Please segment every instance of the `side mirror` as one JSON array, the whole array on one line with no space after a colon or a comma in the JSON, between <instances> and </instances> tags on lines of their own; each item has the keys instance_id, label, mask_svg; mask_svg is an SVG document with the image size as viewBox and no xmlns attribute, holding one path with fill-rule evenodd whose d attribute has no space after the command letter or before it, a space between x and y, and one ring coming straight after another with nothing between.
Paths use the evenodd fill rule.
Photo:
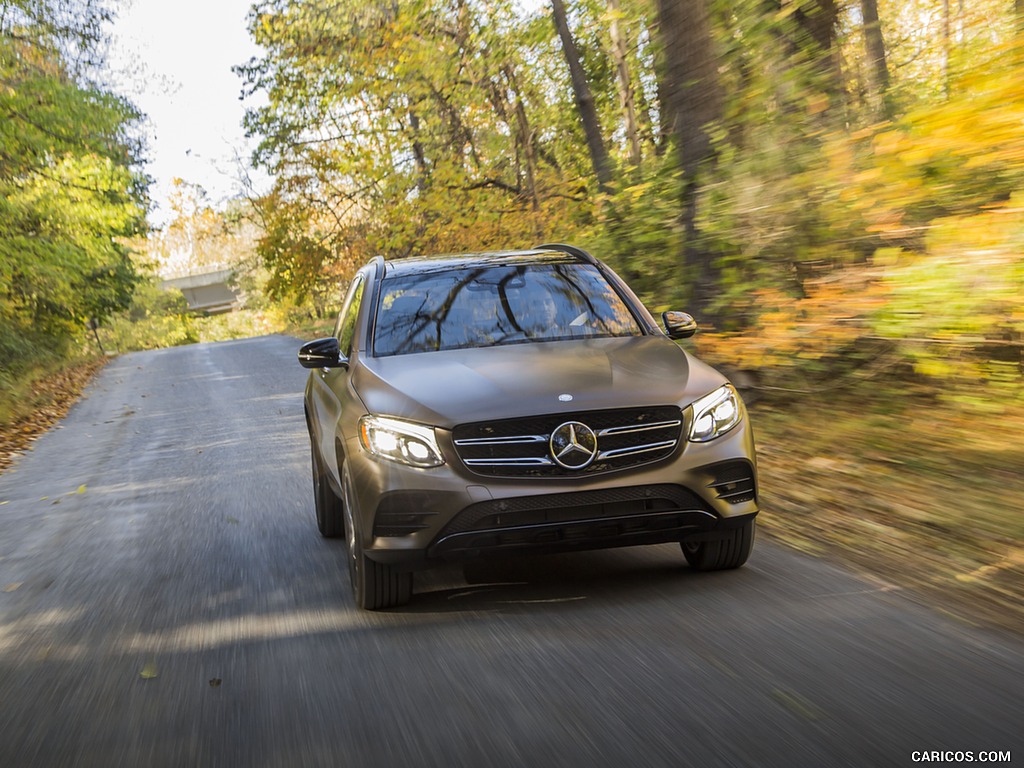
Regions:
<instances>
[{"instance_id":1,"label":"side mirror","mask_svg":"<svg viewBox=\"0 0 1024 768\"><path fill-rule=\"evenodd\" d=\"M320 368L332 368L347 365L348 359L341 353L338 339L333 337L327 337L308 342L302 345L298 353L298 360L302 367L311 369Z\"/></svg>"},{"instance_id":2,"label":"side mirror","mask_svg":"<svg viewBox=\"0 0 1024 768\"><path fill-rule=\"evenodd\" d=\"M667 311L662 314L663 323L667 334L671 339L682 339L692 337L697 330L697 324L693 317L687 313L676 311Z\"/></svg>"}]
</instances>

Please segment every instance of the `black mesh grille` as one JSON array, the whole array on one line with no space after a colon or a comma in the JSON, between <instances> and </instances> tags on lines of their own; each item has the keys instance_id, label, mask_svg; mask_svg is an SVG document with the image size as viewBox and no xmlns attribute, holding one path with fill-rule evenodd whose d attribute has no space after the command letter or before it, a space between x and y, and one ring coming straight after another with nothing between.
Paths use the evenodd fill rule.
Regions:
<instances>
[{"instance_id":1,"label":"black mesh grille","mask_svg":"<svg viewBox=\"0 0 1024 768\"><path fill-rule=\"evenodd\" d=\"M733 504L754 500L756 496L756 487L753 466L745 461L735 461L716 465L709 469L714 479L709 485L721 499Z\"/></svg>"},{"instance_id":2,"label":"black mesh grille","mask_svg":"<svg viewBox=\"0 0 1024 768\"><path fill-rule=\"evenodd\" d=\"M590 491L539 495L481 502L467 507L444 528L438 538L468 531L487 530L608 518L685 510L707 511L707 506L694 494L683 486L665 484Z\"/></svg>"},{"instance_id":3,"label":"black mesh grille","mask_svg":"<svg viewBox=\"0 0 1024 768\"><path fill-rule=\"evenodd\" d=\"M677 448L684 425L682 411L676 406L652 407L560 413L521 418L459 425L452 432L459 456L470 470L481 475L511 477L561 477L606 472L638 466L662 459L672 454ZM560 425L572 421L583 423L597 434L598 457L584 469L568 469L557 464L552 458L549 443L552 432Z\"/></svg>"},{"instance_id":4,"label":"black mesh grille","mask_svg":"<svg viewBox=\"0 0 1024 768\"><path fill-rule=\"evenodd\" d=\"M430 521L437 513L431 509L432 499L428 494L417 492L407 492L401 491L389 495L382 499L376 512L373 530L373 535L386 537L410 535L429 526Z\"/></svg>"}]
</instances>

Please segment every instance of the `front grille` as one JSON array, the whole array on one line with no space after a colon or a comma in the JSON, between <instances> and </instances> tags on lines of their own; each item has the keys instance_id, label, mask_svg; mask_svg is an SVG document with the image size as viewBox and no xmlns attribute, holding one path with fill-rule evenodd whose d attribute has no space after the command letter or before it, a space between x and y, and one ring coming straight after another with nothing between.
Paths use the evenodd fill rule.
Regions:
<instances>
[{"instance_id":1,"label":"front grille","mask_svg":"<svg viewBox=\"0 0 1024 768\"><path fill-rule=\"evenodd\" d=\"M509 477L561 477L606 472L633 467L663 459L676 451L684 424L682 411L676 406L651 407L562 413L460 425L453 430L453 437L459 457L470 470L479 475ZM596 455L593 461L583 469L571 469L561 466L553 459L550 444L552 432L565 422L580 422L593 430L597 437Z\"/></svg>"}]
</instances>

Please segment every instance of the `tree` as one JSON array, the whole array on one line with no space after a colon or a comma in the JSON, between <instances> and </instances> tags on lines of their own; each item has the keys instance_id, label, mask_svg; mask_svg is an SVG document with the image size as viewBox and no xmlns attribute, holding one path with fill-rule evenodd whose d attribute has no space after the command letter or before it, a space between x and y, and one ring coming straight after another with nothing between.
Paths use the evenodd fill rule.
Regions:
<instances>
[{"instance_id":1,"label":"tree","mask_svg":"<svg viewBox=\"0 0 1024 768\"><path fill-rule=\"evenodd\" d=\"M588 162L575 140L578 130L571 107L546 78L557 50L550 42L550 20L524 22L507 0L486 7L461 0L413 0L384 7L367 0L333 3L322 0L267 0L254 6L249 28L266 53L240 69L251 89L267 92L267 104L248 113L247 129L262 139L254 161L275 173L275 188L260 207L266 230L278 234L265 240L260 249L283 289L292 280L297 294L310 295L306 269L295 269L285 244L300 243L303 259L334 281L376 252L399 258L414 252L508 247L511 241L530 245L552 231L564 236L576 208L583 204Z\"/></svg>"},{"instance_id":2,"label":"tree","mask_svg":"<svg viewBox=\"0 0 1024 768\"><path fill-rule=\"evenodd\" d=\"M569 71L576 104L583 127L591 160L600 191L607 194L612 180L611 162L605 144L593 97L586 75L580 62L580 57L568 23L565 6L562 0L552 0L553 18L560 40Z\"/></svg>"},{"instance_id":3,"label":"tree","mask_svg":"<svg viewBox=\"0 0 1024 768\"><path fill-rule=\"evenodd\" d=\"M615 64L620 105L625 123L624 129L629 149L629 158L632 166L639 166L642 158L641 150L640 131L637 118L635 102L635 92L630 71L628 55L629 44L626 36L620 25L622 14L618 0L607 0L609 23L609 31L612 47L612 54Z\"/></svg>"},{"instance_id":4,"label":"tree","mask_svg":"<svg viewBox=\"0 0 1024 768\"><path fill-rule=\"evenodd\" d=\"M839 15L835 0L800 0L796 5L794 15L800 33L796 46L806 53L825 86L825 90L833 100L838 100L843 90L842 75L836 43L836 32Z\"/></svg>"},{"instance_id":5,"label":"tree","mask_svg":"<svg viewBox=\"0 0 1024 768\"><path fill-rule=\"evenodd\" d=\"M22 364L18 352L32 345L58 355L70 346L88 319L101 320L128 305L137 278L124 240L144 229L146 179L137 171L141 144L131 136L139 113L126 101L88 79L102 43L102 27L110 15L98 1L72 5L53 1L0 0L0 163L0 361L5 369Z\"/></svg>"},{"instance_id":6,"label":"tree","mask_svg":"<svg viewBox=\"0 0 1024 768\"><path fill-rule=\"evenodd\" d=\"M884 42L878 14L877 0L860 0L863 18L863 27L870 83L873 91L876 113L886 119L891 119L894 115L889 93L890 81ZM948 21L947 23L947 45L948 43Z\"/></svg>"},{"instance_id":7,"label":"tree","mask_svg":"<svg viewBox=\"0 0 1024 768\"><path fill-rule=\"evenodd\" d=\"M662 80L663 106L667 125L674 140L683 177L680 218L684 235L682 260L692 292L693 309L699 313L709 313L715 296L716 268L711 252L701 243L696 216L701 172L715 160L709 133L710 126L723 117L723 101L717 77L717 59L713 45L709 14L704 0L658 0L658 13L664 61Z\"/></svg>"}]
</instances>

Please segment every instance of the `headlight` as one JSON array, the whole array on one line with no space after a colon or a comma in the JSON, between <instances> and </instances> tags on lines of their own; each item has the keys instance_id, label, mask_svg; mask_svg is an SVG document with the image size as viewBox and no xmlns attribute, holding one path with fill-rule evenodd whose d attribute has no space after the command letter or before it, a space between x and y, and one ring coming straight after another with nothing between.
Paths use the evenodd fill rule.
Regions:
<instances>
[{"instance_id":1,"label":"headlight","mask_svg":"<svg viewBox=\"0 0 1024 768\"><path fill-rule=\"evenodd\" d=\"M364 448L375 456L415 467L434 467L442 465L444 461L434 435L433 428L426 426L378 416L367 415L360 419L360 439Z\"/></svg>"},{"instance_id":2,"label":"headlight","mask_svg":"<svg viewBox=\"0 0 1024 768\"><path fill-rule=\"evenodd\" d=\"M731 385L725 385L692 403L693 419L690 429L689 440L697 442L704 442L712 440L726 433L738 424L741 418L741 405L737 394Z\"/></svg>"}]
</instances>

